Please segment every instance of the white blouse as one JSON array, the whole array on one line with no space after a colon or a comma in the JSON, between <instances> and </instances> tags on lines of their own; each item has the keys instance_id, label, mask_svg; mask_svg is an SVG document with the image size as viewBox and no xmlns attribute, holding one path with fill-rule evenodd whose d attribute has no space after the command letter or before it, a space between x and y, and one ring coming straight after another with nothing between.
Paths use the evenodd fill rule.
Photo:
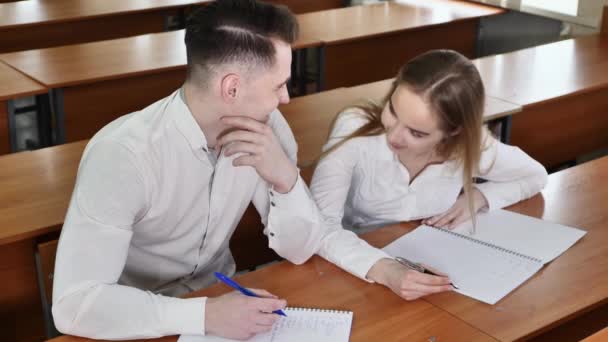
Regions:
<instances>
[{"instance_id":1,"label":"white blouse","mask_svg":"<svg viewBox=\"0 0 608 342\"><path fill-rule=\"evenodd\" d=\"M363 228L426 218L445 212L454 204L463 186L463 170L456 162L452 161L429 165L410 183L409 172L390 149L386 140L386 135L359 137L350 140L322 159L317 165L310 188L314 198L329 227L320 255L363 278L373 264L382 257L378 250L360 241L355 244L353 238L343 239L335 236L348 235L343 228L359 231ZM547 180L547 173L543 166L518 148L501 143L489 134L485 134L485 145L480 161L481 174L473 176L487 180L487 182L473 185L487 198L489 210L502 208L532 196L543 188ZM325 151L366 123L366 119L355 109L342 113L338 119L328 141L324 147ZM375 258L365 263L352 263L352 255L345 259L340 250Z\"/></svg>"}]
</instances>

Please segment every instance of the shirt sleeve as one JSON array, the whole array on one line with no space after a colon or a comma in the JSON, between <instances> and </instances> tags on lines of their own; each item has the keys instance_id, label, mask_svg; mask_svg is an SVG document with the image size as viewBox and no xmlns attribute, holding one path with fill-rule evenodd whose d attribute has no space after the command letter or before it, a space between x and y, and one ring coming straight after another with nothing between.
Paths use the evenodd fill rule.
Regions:
<instances>
[{"instance_id":1,"label":"shirt sleeve","mask_svg":"<svg viewBox=\"0 0 608 342\"><path fill-rule=\"evenodd\" d=\"M261 179L257 186L253 198L253 203L260 215L265 226L264 233L269 237L269 247L276 251L279 255L293 263L300 264L304 262L317 252L323 233L324 226L318 209L306 184L299 174L295 184L288 193L282 194L275 191L270 185ZM277 110L271 114L269 123L287 155L293 162L297 164L297 145L292 132L283 116Z\"/></svg>"},{"instance_id":2,"label":"shirt sleeve","mask_svg":"<svg viewBox=\"0 0 608 342\"><path fill-rule=\"evenodd\" d=\"M117 283L125 265L133 232L132 227L145 213L148 208L147 203L146 183L135 155L120 143L105 140L88 147L81 162L75 187L60 238L56 260L52 312L57 329L63 333L97 339L125 339L150 338L178 334L204 334L205 310L206 298L183 299L167 297Z\"/></svg>"},{"instance_id":3,"label":"shirt sleeve","mask_svg":"<svg viewBox=\"0 0 608 342\"><path fill-rule=\"evenodd\" d=\"M485 148L482 153L480 163L480 173L478 177L488 181L480 184L475 184L475 187L483 194L487 201L489 210L502 208L531 197L543 189L547 182L548 175L546 170L540 163L533 159L520 149L518 147L507 145L497 140L487 132Z\"/></svg>"},{"instance_id":4,"label":"shirt sleeve","mask_svg":"<svg viewBox=\"0 0 608 342\"><path fill-rule=\"evenodd\" d=\"M366 276L370 268L378 261L383 258L391 258L385 252L371 246L351 231L343 228L342 223L345 205L350 188L353 175L353 171L356 166L359 156L359 138L353 138L321 159L316 168L311 183L311 191L326 224L326 230L318 254L324 258L359 278L369 281ZM327 143L324 147L325 151L358 128L365 122L355 113L342 113L338 119Z\"/></svg>"}]
</instances>

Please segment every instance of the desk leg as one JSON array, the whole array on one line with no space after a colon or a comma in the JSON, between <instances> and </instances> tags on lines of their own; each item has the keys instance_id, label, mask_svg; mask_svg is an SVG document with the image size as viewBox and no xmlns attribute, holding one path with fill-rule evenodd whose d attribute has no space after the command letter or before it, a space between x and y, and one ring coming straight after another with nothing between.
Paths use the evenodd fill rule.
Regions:
<instances>
[{"instance_id":1,"label":"desk leg","mask_svg":"<svg viewBox=\"0 0 608 342\"><path fill-rule=\"evenodd\" d=\"M51 145L52 127L51 121L52 117L51 112L49 94L36 95L36 106L37 120L39 143L39 147L47 147Z\"/></svg>"},{"instance_id":2,"label":"desk leg","mask_svg":"<svg viewBox=\"0 0 608 342\"><path fill-rule=\"evenodd\" d=\"M55 128L54 126L55 135L54 144L57 145L65 143L65 117L64 106L63 89L58 88L56 89L51 89L49 93L50 97L51 108L54 115L55 121Z\"/></svg>"},{"instance_id":3,"label":"desk leg","mask_svg":"<svg viewBox=\"0 0 608 342\"><path fill-rule=\"evenodd\" d=\"M292 50L292 55L291 72L291 76L287 84L288 90L289 95L292 96L295 90L294 86L294 82L298 77L299 64L298 66L299 58L299 51L297 50Z\"/></svg>"},{"instance_id":4,"label":"desk leg","mask_svg":"<svg viewBox=\"0 0 608 342\"><path fill-rule=\"evenodd\" d=\"M507 116L502 118L501 121L501 127L500 140L504 143L509 145L511 132L512 123L512 119L511 114Z\"/></svg>"},{"instance_id":5,"label":"desk leg","mask_svg":"<svg viewBox=\"0 0 608 342\"><path fill-rule=\"evenodd\" d=\"M307 49L302 49L298 50L298 60L299 74L298 76L299 78L298 87L299 85L298 94L299 96L303 96L307 94L307 89L306 89L308 78L307 72L308 68L307 57Z\"/></svg>"},{"instance_id":6,"label":"desk leg","mask_svg":"<svg viewBox=\"0 0 608 342\"><path fill-rule=\"evenodd\" d=\"M325 54L325 47L321 45L318 49L317 73L317 91L319 92L324 90L325 88L325 59L326 61Z\"/></svg>"},{"instance_id":7,"label":"desk leg","mask_svg":"<svg viewBox=\"0 0 608 342\"><path fill-rule=\"evenodd\" d=\"M9 144L11 152L16 152L17 148L17 136L16 127L15 114L16 116L15 110L15 106L13 100L7 100L7 120L9 136Z\"/></svg>"}]
</instances>

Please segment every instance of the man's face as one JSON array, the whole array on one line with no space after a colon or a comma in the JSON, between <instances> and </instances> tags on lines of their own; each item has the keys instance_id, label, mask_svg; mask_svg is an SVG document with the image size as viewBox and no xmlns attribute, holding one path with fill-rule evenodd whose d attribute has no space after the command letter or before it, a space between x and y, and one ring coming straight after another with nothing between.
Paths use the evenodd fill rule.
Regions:
<instances>
[{"instance_id":1,"label":"man's face","mask_svg":"<svg viewBox=\"0 0 608 342\"><path fill-rule=\"evenodd\" d=\"M248 77L242 80L239 99L234 105L234 109L233 114L250 117L258 121L265 122L268 120L269 114L277 108L279 104L285 104L289 102L289 96L287 88L287 83L291 75L291 66L292 56L291 47L289 44L273 39L273 42L276 52L275 64L269 68L264 69L260 68L260 71L255 71Z\"/></svg>"}]
</instances>

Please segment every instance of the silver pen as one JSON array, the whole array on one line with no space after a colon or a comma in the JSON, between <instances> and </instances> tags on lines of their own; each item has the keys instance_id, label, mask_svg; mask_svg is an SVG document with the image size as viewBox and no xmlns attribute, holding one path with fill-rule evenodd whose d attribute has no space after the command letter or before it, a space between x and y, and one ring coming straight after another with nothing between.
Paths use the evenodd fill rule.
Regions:
<instances>
[{"instance_id":1,"label":"silver pen","mask_svg":"<svg viewBox=\"0 0 608 342\"><path fill-rule=\"evenodd\" d=\"M415 263L404 258L399 256L398 256L394 259L401 264L411 269L421 273L433 275L438 276L442 276L424 267L418 263ZM449 284L456 289L459 289L459 287L452 283Z\"/></svg>"}]
</instances>

